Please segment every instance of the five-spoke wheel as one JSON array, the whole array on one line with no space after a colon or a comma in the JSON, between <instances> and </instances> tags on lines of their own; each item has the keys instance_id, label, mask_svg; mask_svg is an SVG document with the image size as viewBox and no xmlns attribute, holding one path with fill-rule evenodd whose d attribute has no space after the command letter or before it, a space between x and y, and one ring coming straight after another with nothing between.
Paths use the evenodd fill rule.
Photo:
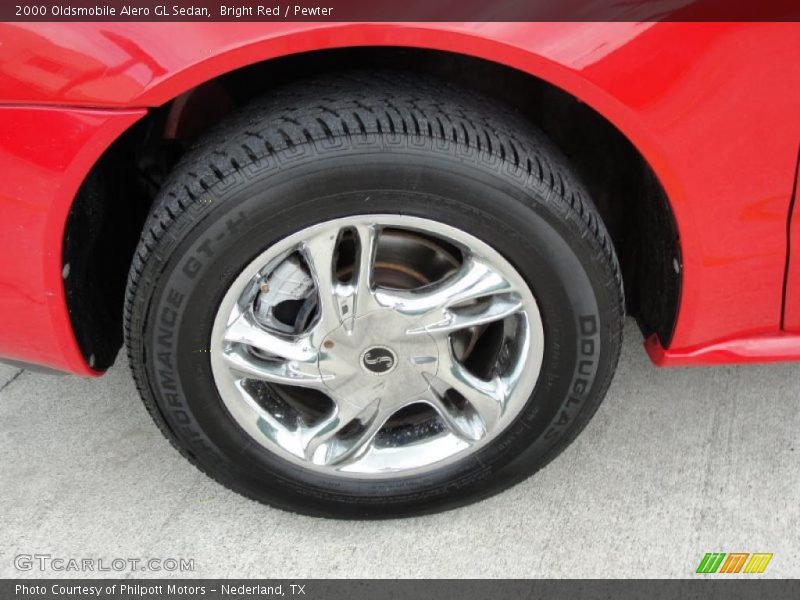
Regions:
<instances>
[{"instance_id":1,"label":"five-spoke wheel","mask_svg":"<svg viewBox=\"0 0 800 600\"><path fill-rule=\"evenodd\" d=\"M430 220L389 215L368 215L333 220L305 229L280 241L249 264L229 289L218 312L211 343L211 360L221 397L239 424L261 445L307 467L355 476L421 471L467 455L495 437L520 412L536 384L544 347L542 320L531 291L513 267L498 252L467 233Z\"/></svg>"}]
</instances>

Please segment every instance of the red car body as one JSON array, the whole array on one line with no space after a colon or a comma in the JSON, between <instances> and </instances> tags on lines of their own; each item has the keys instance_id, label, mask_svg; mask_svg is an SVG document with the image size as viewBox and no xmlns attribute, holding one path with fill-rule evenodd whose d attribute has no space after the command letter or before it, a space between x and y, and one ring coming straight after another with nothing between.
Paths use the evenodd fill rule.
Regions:
<instances>
[{"instance_id":1,"label":"red car body","mask_svg":"<svg viewBox=\"0 0 800 600\"><path fill-rule=\"evenodd\" d=\"M644 346L659 366L800 359L800 209L794 211L800 130L800 23L404 23L400 24L194 23L21 23L0 25L0 260L0 357L84 375L97 375L79 349L67 309L61 259L66 220L79 187L106 149L153 107L157 107L228 71L273 58L321 49L372 46L425 48L472 56L523 71L579 98L615 126L643 156L663 186L677 227L682 258L680 306L669 346L652 334Z\"/></svg>"}]
</instances>

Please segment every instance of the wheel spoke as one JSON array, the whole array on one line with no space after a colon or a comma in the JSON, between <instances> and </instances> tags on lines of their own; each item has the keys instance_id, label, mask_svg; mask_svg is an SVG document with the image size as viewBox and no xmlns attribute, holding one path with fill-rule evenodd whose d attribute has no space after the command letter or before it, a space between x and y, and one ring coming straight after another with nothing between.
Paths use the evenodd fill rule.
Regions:
<instances>
[{"instance_id":1,"label":"wheel spoke","mask_svg":"<svg viewBox=\"0 0 800 600\"><path fill-rule=\"evenodd\" d=\"M473 442L481 439L486 434L486 428L483 422L473 410L460 410L445 401L444 397L434 392L432 392L422 400L434 408L447 428L457 436L469 442Z\"/></svg>"},{"instance_id":2,"label":"wheel spoke","mask_svg":"<svg viewBox=\"0 0 800 600\"><path fill-rule=\"evenodd\" d=\"M351 314L363 314L377 306L374 300L372 285L373 272L379 232L377 227L373 225L360 225L355 228L359 241L359 255L354 276L354 299L355 308Z\"/></svg>"},{"instance_id":3,"label":"wheel spoke","mask_svg":"<svg viewBox=\"0 0 800 600\"><path fill-rule=\"evenodd\" d=\"M472 258L467 260L462 268L452 280L446 281L441 290L437 294L440 305L449 307L462 302L479 298L492 294L511 291L511 284L488 264Z\"/></svg>"},{"instance_id":4,"label":"wheel spoke","mask_svg":"<svg viewBox=\"0 0 800 600\"><path fill-rule=\"evenodd\" d=\"M335 291L342 322L346 330L352 333L356 317L379 307L375 301L372 288L373 268L379 232L375 225L359 225L354 228L358 241L359 252L353 270L353 276L351 282L345 285L339 284Z\"/></svg>"},{"instance_id":5,"label":"wheel spoke","mask_svg":"<svg viewBox=\"0 0 800 600\"><path fill-rule=\"evenodd\" d=\"M441 362L437 376L426 376L434 396L431 404L439 411L446 425L458 435L471 440L480 439L485 433L493 428L502 415L507 394L506 383L502 378L496 377L488 381L476 377L451 357ZM454 403L446 401L448 389L453 389L466 401L466 405L459 407Z\"/></svg>"},{"instance_id":6,"label":"wheel spoke","mask_svg":"<svg viewBox=\"0 0 800 600\"><path fill-rule=\"evenodd\" d=\"M318 303L320 314L320 321L326 329L331 329L341 323L343 311L347 311L346 305L341 308L337 294L338 283L334 272L336 257L335 252L339 238L340 228L329 228L302 243L301 251L311 271L318 296Z\"/></svg>"},{"instance_id":7,"label":"wheel spoke","mask_svg":"<svg viewBox=\"0 0 800 600\"><path fill-rule=\"evenodd\" d=\"M459 330L486 324L503 319L522 310L524 305L521 300L513 294L501 294L469 306L447 309L443 311L445 317L430 323L416 326L406 331L411 335L426 332L432 334L448 334Z\"/></svg>"},{"instance_id":8,"label":"wheel spoke","mask_svg":"<svg viewBox=\"0 0 800 600\"><path fill-rule=\"evenodd\" d=\"M295 337L285 337L279 334L270 332L257 324L250 313L244 313L226 328L224 338L226 342L237 343L253 347L270 355L292 361L307 363L316 362L318 353L313 343L311 333Z\"/></svg>"},{"instance_id":9,"label":"wheel spoke","mask_svg":"<svg viewBox=\"0 0 800 600\"><path fill-rule=\"evenodd\" d=\"M317 366L318 360L318 352L312 340L312 334L306 334L292 338L268 331L255 322L251 312L245 312L229 325L224 334L225 341L234 345L226 348L221 354L229 368L244 376L274 383L324 389L324 380L333 376L322 377ZM247 347L255 349L269 356L261 357L255 356L247 351Z\"/></svg>"},{"instance_id":10,"label":"wheel spoke","mask_svg":"<svg viewBox=\"0 0 800 600\"><path fill-rule=\"evenodd\" d=\"M304 387L325 390L325 381L333 378L333 375L322 376L315 362L308 362L260 359L249 354L238 347L224 352L223 357L230 368L243 375L272 383Z\"/></svg>"},{"instance_id":11,"label":"wheel spoke","mask_svg":"<svg viewBox=\"0 0 800 600\"><path fill-rule=\"evenodd\" d=\"M371 286L374 260L379 232L375 225L358 225L353 228L358 239L359 253L353 272L352 281L347 284L339 283L335 273L336 249L341 230L337 228L330 228L302 243L302 252L311 270L318 296L321 316L320 321L328 331L342 323L348 330L352 330L356 316L378 307L375 303Z\"/></svg>"},{"instance_id":12,"label":"wheel spoke","mask_svg":"<svg viewBox=\"0 0 800 600\"><path fill-rule=\"evenodd\" d=\"M377 300L381 305L392 308L406 315L418 315L422 316L432 313L439 313L443 310L463 302L501 293L513 292L513 286L500 274L483 262L474 258L468 258L458 272L449 278L427 287L414 290L404 291L379 289L376 293Z\"/></svg>"},{"instance_id":13,"label":"wheel spoke","mask_svg":"<svg viewBox=\"0 0 800 600\"><path fill-rule=\"evenodd\" d=\"M389 413L381 410L380 401L376 399L365 408L360 407L344 402L338 402L334 413L314 427L304 430L302 434L302 444L306 460L319 465L341 465L355 460L367 451L374 437L389 417ZM344 436L339 436L347 426L354 428ZM359 423L353 424L354 419Z\"/></svg>"}]
</instances>

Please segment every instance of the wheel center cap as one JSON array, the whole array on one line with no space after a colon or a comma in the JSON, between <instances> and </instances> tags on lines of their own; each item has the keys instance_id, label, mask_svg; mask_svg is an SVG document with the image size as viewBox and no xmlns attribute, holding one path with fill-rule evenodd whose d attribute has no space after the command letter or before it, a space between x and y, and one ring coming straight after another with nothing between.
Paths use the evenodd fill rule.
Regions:
<instances>
[{"instance_id":1,"label":"wheel center cap","mask_svg":"<svg viewBox=\"0 0 800 600\"><path fill-rule=\"evenodd\" d=\"M427 376L435 375L438 369L438 345L426 332L413 335L407 334L410 322L390 309L379 309L356 318L350 328L338 327L327 334L322 342L317 366L325 381L326 387L351 403L365 406L378 398L383 402L401 404L407 400L423 394L428 388Z\"/></svg>"},{"instance_id":2,"label":"wheel center cap","mask_svg":"<svg viewBox=\"0 0 800 600\"><path fill-rule=\"evenodd\" d=\"M376 375L385 375L391 372L397 367L398 359L396 353L388 347L377 345L368 348L361 354L361 364L364 369L369 372Z\"/></svg>"}]
</instances>

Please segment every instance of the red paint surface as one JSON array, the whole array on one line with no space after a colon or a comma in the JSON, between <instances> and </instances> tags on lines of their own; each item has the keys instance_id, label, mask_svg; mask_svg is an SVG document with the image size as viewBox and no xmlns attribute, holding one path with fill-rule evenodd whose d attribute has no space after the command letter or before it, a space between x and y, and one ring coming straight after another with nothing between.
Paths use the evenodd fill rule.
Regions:
<instances>
[{"instance_id":1,"label":"red paint surface","mask_svg":"<svg viewBox=\"0 0 800 600\"><path fill-rule=\"evenodd\" d=\"M799 142L795 178L793 207L789 228L789 234L791 241L789 249L789 259L786 283L786 293L783 328L788 331L800 333L800 144Z\"/></svg>"},{"instance_id":2,"label":"red paint surface","mask_svg":"<svg viewBox=\"0 0 800 600\"><path fill-rule=\"evenodd\" d=\"M56 110L0 107L0 211L0 357L30 362L85 375L94 374L81 355L73 334L66 306L62 276L61 255L64 226L72 200L85 175L96 159L117 136L146 113L142 109L110 112L87 109Z\"/></svg>"},{"instance_id":3,"label":"red paint surface","mask_svg":"<svg viewBox=\"0 0 800 600\"><path fill-rule=\"evenodd\" d=\"M110 141L141 114L137 108L160 105L196 85L232 69L277 56L316 49L368 45L393 45L440 49L490 59L533 74L581 98L619 128L645 156L665 188L678 225L684 262L683 287L678 323L667 356L696 355L694 362L709 362L699 349L734 340L763 341L780 333L787 223L800 128L800 23L468 23L464 24L156 23L0 24L0 104L70 106L74 109L0 109L0 173L14 173L0 183L0 355L87 373L69 329L60 281L61 234L68 207L83 176ZM778 353L783 358L800 358L800 351ZM73 107L104 107L103 111L77 110Z\"/></svg>"},{"instance_id":4,"label":"red paint surface","mask_svg":"<svg viewBox=\"0 0 800 600\"><path fill-rule=\"evenodd\" d=\"M770 334L738 339L732 339L693 348L673 349L664 349L654 335L645 340L645 348L654 364L663 367L698 366L703 365L707 366L734 363L756 363L800 360L800 335L787 332Z\"/></svg>"}]
</instances>

